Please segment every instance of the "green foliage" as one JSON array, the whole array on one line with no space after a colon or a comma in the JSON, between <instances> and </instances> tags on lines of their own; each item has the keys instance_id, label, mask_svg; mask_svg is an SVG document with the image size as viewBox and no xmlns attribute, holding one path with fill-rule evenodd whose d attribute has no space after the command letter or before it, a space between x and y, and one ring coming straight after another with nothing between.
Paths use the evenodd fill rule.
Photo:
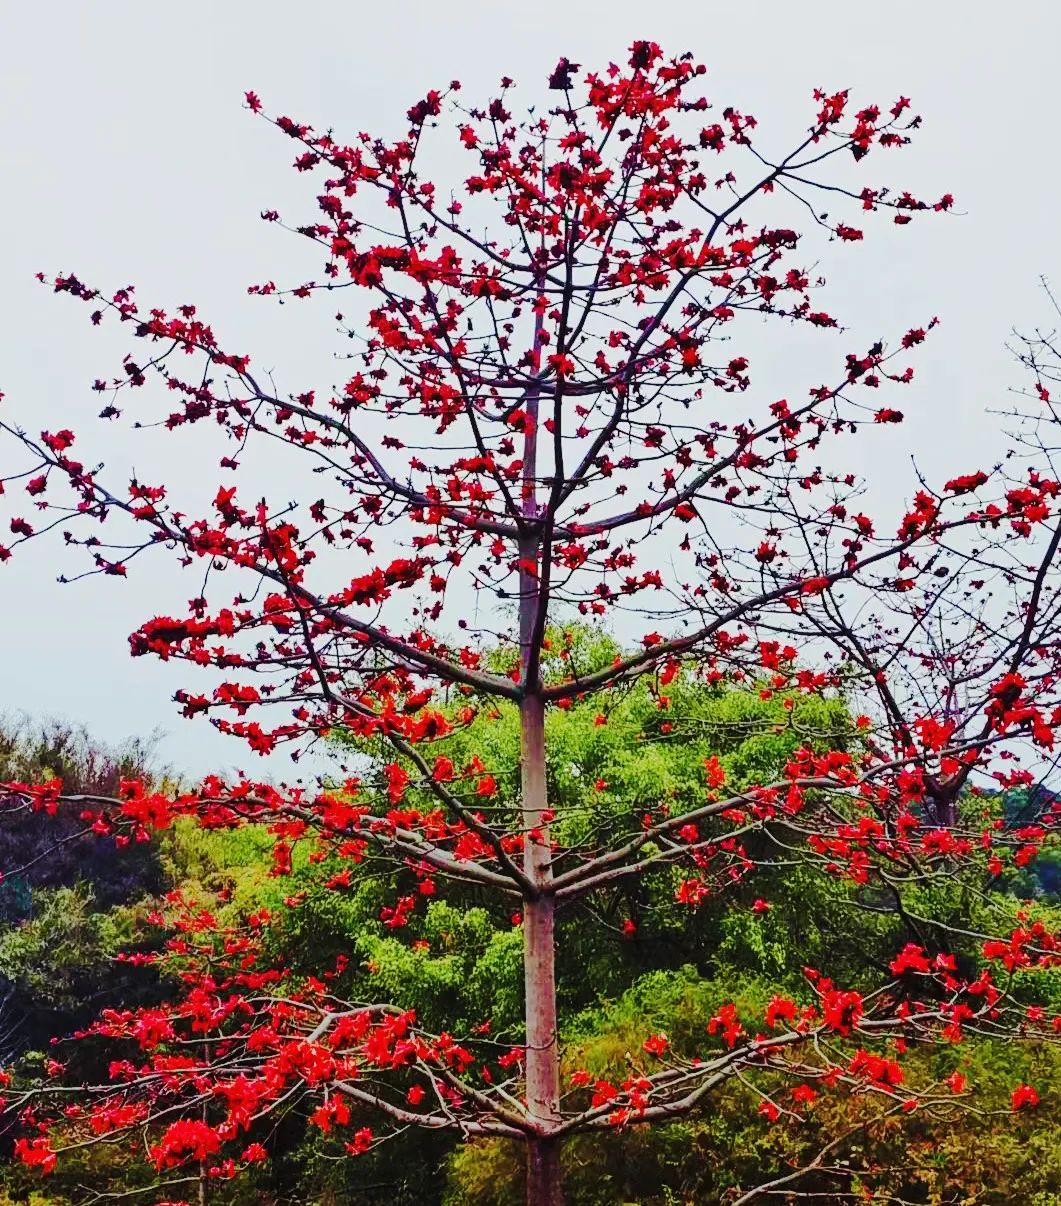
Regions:
<instances>
[{"instance_id":1,"label":"green foliage","mask_svg":"<svg viewBox=\"0 0 1061 1206\"><path fill-rule=\"evenodd\" d=\"M703 1054L705 1021L728 1001L755 1027L775 992L808 1000L805 966L820 967L852 987L872 982L904 941L940 945L931 918L959 932L1006 929L1026 907L1013 892L1025 888L1048 923L1058 925L1053 898L1032 875L1007 881L1008 893L944 877L904 888L902 913L893 893L832 876L753 842L760 868L692 909L674 900L681 872L663 868L597 894L559 919L558 962L566 1079L577 1069L615 1082L652 1064L642 1045L647 1034L664 1034L678 1055ZM891 1168L890 1198L933 1206L1061 1203L1061 1129L1042 1113L1013 1121L1007 1097L1016 1079L1036 1084L1045 1101L1061 1093L1061 1061L1053 1051L968 1041L960 1046L911 1055L908 1074L929 1083L960 1069L977 1088L974 1114L885 1116L871 1095L823 1095L804 1121L770 1124L756 1112L761 1099L741 1080L731 1080L682 1121L573 1136L563 1150L569 1206L723 1204L743 1188L811 1163L825 1144L841 1135L846 1177L817 1172L799 1184L820 1197L859 1192L857 1167ZM439 894L421 897L405 928L390 929L381 913L401 893L418 893L417 876L365 858L343 889L324 886L341 864L311 862L309 845L296 845L290 876L271 875L273 836L257 828L208 832L182 820L160 839L156 852L163 882L235 924L266 909L274 918L265 935L278 960L309 975L345 956L343 996L411 1006L425 1025L459 1034L487 1022L500 1041L522 1037L522 934L513 907L470 888L439 883ZM731 790L776 779L796 747L850 748L858 742L844 699L775 694L762 684L721 685L679 674L669 684L640 683L597 702L583 701L547 717L548 779L556 839L563 848L638 832L645 812L693 807L705 800L704 760L718 758ZM507 1206L521 1197L522 1148L502 1141L456 1145L449 1135L405 1131L355 1162L294 1109L277 1120L268 1138L273 1161L250 1181L211 1187L211 1203L224 1204ZM143 904L100 911L88 885L34 890L25 922L0 933L0 973L30 996L59 1006L79 999L88 969L103 983L113 952L138 940ZM519 803L519 730L516 709L501 702L432 746L460 769L477 756L497 780L499 793L481 806L513 811ZM77 1201L77 1184L132 1187L129 1152L118 1145L86 1150L49 1181L53 1196L26 1197L32 1182L18 1169L0 1178L13 1200L55 1206ZM547 676L573 664L583 674L612 661L620 650L606 634L582 628L554 634ZM348 743L344 752L368 780L394 755L372 745ZM1061 970L1041 973L1037 995L1061 1009ZM964 802L985 821L1012 803L989 797ZM433 801L412 787L406 803L427 808ZM961 957L974 967L977 943L970 938Z\"/></svg>"},{"instance_id":2,"label":"green foliage","mask_svg":"<svg viewBox=\"0 0 1061 1206\"><path fill-rule=\"evenodd\" d=\"M1061 1062L1055 1050L979 1040L911 1056L908 1075L932 1082L959 1070L978 1088L972 1111L945 1116L928 1109L910 1116L887 1112L868 1096L824 1095L805 1121L770 1125L755 1112L760 1099L738 1081L713 1094L704 1108L672 1124L628 1127L572 1137L562 1150L569 1206L610 1206L615 1203L649 1206L721 1206L742 1190L810 1164L824 1147L839 1136L845 1140L829 1166L851 1170L840 1176L815 1172L799 1181L799 1189L822 1200L842 1200L859 1187L857 1169L871 1162L886 1187L867 1201L921 1203L925 1206L1011 1206L1015 1202L1054 1206L1061 1200L1061 1125L1044 1114L1013 1118L1008 1098L1015 1080L1036 1084L1045 1101L1061 1095ZM639 1044L647 1031L665 1032L679 1052L702 1044L703 1018L731 999L742 1017L758 1016L774 988L771 980L737 973L716 983L703 980L692 968L678 973L650 973L610 1006L582 1015L570 1056L597 1077L619 1077L645 1059ZM494 1139L454 1150L443 1206L499 1206L520 1200L522 1150L517 1145Z\"/></svg>"},{"instance_id":3,"label":"green foliage","mask_svg":"<svg viewBox=\"0 0 1061 1206\"><path fill-rule=\"evenodd\" d=\"M682 672L659 690L645 680L608 696L605 704L591 698L547 715L547 776L550 806L556 814L550 835L561 848L598 844L639 832L644 814L665 807L676 813L703 803L706 797L704 759L717 758L727 772L727 791L775 779L799 745L840 749L856 739L843 699L773 693L753 683L740 690L725 684L712 685ZM663 869L560 915L557 965L562 1014L569 1015L621 992L649 967L695 965L709 975L719 949L743 948L756 965L765 958L780 972L789 962L784 951L790 940L768 921L740 912L731 918L727 899L696 914L674 902L675 884L687 872ZM517 940L497 947L485 928L473 939L464 927L450 922L444 937L431 920L435 907L416 917L400 936L366 937L379 926L369 907L362 912L357 949L385 972L388 989L399 983L416 998L415 974L452 983L461 1019L489 1016L505 1030L520 1026ZM478 757L498 782L488 807L512 814L519 803L519 720L516 706L502 700L432 746L432 755L445 755L460 769ZM553 633L544 671L547 679L571 668L584 675L611 663L622 650L609 636L584 626ZM494 935L511 930L510 912L468 890L448 888L447 899L460 912L485 909ZM351 749L372 768L394 757L387 749L350 742ZM430 951L414 962L399 956L393 946L412 942L427 943ZM428 811L435 802L412 791L406 803ZM510 653L494 653L491 669L504 673ZM358 908L376 903L360 886L353 892ZM619 937L625 920L636 923L636 937L622 942ZM452 954L463 955L463 972L454 978ZM485 1001L474 989L483 984L493 998ZM646 845L641 855L649 859L656 848Z\"/></svg>"},{"instance_id":4,"label":"green foliage","mask_svg":"<svg viewBox=\"0 0 1061 1206\"><path fill-rule=\"evenodd\" d=\"M106 915L93 910L93 899L90 889L80 885L35 894L33 913L23 924L9 928L0 933L0 976L42 1003L65 1006L73 1005L83 969L102 960L106 951L105 931L114 927Z\"/></svg>"}]
</instances>

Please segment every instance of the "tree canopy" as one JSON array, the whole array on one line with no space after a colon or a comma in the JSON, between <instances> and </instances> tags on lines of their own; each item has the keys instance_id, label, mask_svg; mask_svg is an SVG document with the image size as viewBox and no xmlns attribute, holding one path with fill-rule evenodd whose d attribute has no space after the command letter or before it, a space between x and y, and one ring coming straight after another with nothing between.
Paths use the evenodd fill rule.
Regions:
<instances>
[{"instance_id":1,"label":"tree canopy","mask_svg":"<svg viewBox=\"0 0 1061 1206\"><path fill-rule=\"evenodd\" d=\"M1029 393L1000 431L1000 461L936 483L913 476L898 508L879 503L850 468L850 445L902 421L896 401L936 320L923 316L859 347L823 303L814 244L858 245L882 219L892 232L953 207L949 193L927 200L872 176L919 128L909 100L856 103L847 91L815 91L804 135L776 152L750 115L704 96L704 66L644 39L599 72L561 58L548 78L549 104L518 111L510 79L486 102L465 104L457 81L413 103L398 137L339 137L245 103L289 139L315 194L309 218L287 224L325 263L315 279L250 287L259 298L336 305L347 380L278 384L256 358L230 347L193 305L142 308L131 286L103 291L64 271L49 283L135 343L117 371L92 383L100 423L128 423L149 455L130 482L93 456L93 437L54 422L38 434L2 418L10 537L0 560L59 535L79 577L128 578L160 558L187 572L191 588L136 628L129 649L200 675L175 693L179 709L267 754L348 739L350 768L334 781L281 783L250 774L181 786L134 776L95 792L32 776L0 782L11 814L51 817L124 850L174 831L268 834L277 901L245 915L177 887L152 914L164 934L126 962L149 967L166 989L159 999L106 1008L81 1031L90 1051L114 1053L94 1080L78 1062L50 1061L46 1083L5 1074L19 1160L49 1174L63 1152L137 1141L162 1184L199 1187L258 1173L269 1132L304 1104L313 1125L358 1159L411 1128L492 1152L522 1151L530 1206L564 1202L564 1156L643 1127L695 1126L710 1103L742 1103L751 1119L814 1138L767 1184L756 1160L703 1190L741 1203L771 1191L887 1195L899 1174L888 1160L854 1158L854 1136L1036 1111L1041 1092L1012 1059L1002 1105L945 1058L963 1040L1008 1050L1057 1042L1058 918L1045 898L1018 905L1007 891L1054 841L1061 807L1039 784L1061 726L1061 589L1050 344L1028 344ZM756 386L750 325L817 341L832 368L777 399ZM428 176L429 145L449 133L445 181ZM218 473L182 476L177 450ZM1031 789L1031 809L1006 808L1011 792ZM615 627L616 643L573 622Z\"/></svg>"}]
</instances>

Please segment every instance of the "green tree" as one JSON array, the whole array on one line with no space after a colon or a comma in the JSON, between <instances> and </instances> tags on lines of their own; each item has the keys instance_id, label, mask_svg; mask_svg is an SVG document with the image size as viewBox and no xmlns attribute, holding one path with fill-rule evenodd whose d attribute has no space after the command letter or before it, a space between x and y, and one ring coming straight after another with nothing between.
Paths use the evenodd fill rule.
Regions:
<instances>
[{"instance_id":1,"label":"green tree","mask_svg":"<svg viewBox=\"0 0 1061 1206\"><path fill-rule=\"evenodd\" d=\"M645 1034L664 1035L673 1052L696 1056L706 1020L729 1001L741 1016L760 1016L775 992L802 993L806 966L827 966L853 983L919 932L917 916L931 917L974 933L1001 910L1014 921L1022 905L1013 889L977 894L947 878L904 890L904 912L879 892L749 842L747 852L762 863L753 878L725 873L695 907L676 900L686 876L668 866L651 869L634 886L608 887L558 917L562 1025L568 1079L576 1070L608 1082L650 1063ZM757 1110L762 1098L737 1080L705 1108L670 1124L574 1137L564 1152L572 1206L719 1204L738 1198L740 1187L809 1166L830 1143L856 1186L859 1168L892 1166L891 1189L898 1198L941 1205L975 1193L989 1206L1005 1206L1017 1186L1023 1201L1045 1206L1061 1193L1061 1165L1052 1153L1061 1133L1050 1124L1012 1126L1007 1106L1014 1075L1047 1091L1061 1088L1061 1062L1052 1050L975 1042L915 1057L910 1068L929 1081L960 1073L980 1086L979 1115L955 1126L927 1113L902 1122L871 1097L822 1098L799 1127L778 1127ZM499 1042L522 1040L522 949L519 919L471 887L449 892L445 901L419 893L424 878L408 867L395 886L392 868L365 858L342 885L324 886L350 864L317 865L297 846L291 876L272 875L273 835L263 826L210 832L184 819L157 842L163 885L243 926L270 912L278 919L264 931L277 960L310 973L342 954L350 956L355 994L414 1007L430 1026L448 1019L467 1031L488 1021ZM556 832L571 838L636 829L641 813L667 799L684 811L704 792L705 764L717 759L734 788L774 779L797 747L840 748L858 743L857 731L843 697L774 692L765 681L723 685L681 672L666 683L647 679L609 697L605 714L583 700L549 716L549 787ZM221 1204L338 1202L506 1206L520 1196L523 1171L519 1147L496 1139L458 1148L449 1134L405 1133L353 1163L338 1158L341 1143L294 1109L276 1120L270 1137L274 1160L248 1181L210 1187L210 1201ZM32 918L0 936L0 972L64 1001L79 990L75 969L95 967L136 936L130 925L145 907L101 910L83 885L42 897ZM461 765L477 754L491 765L515 768L488 803L499 810L517 806L519 721L515 708L502 702L436 744L437 753ZM63 1165L40 1204L78 1202L84 1185L142 1184L144 1175L130 1151L120 1144ZM590 671L621 652L614 638L577 626L550 634L550 654ZM375 777L392 758L383 747L336 733L335 746L348 774ZM387 924L396 894L418 897L405 925ZM800 1189L832 1194L836 1176L802 1178ZM1061 987L1042 974L1039 995L1061 1004ZM988 796L965 807L999 810L1014 803ZM431 799L411 792L407 806L429 808ZM494 653L491 669L504 673L506 655ZM14 1193L26 1180L17 1170L7 1179ZM448 708L454 719L464 704L457 695Z\"/></svg>"},{"instance_id":2,"label":"green tree","mask_svg":"<svg viewBox=\"0 0 1061 1206\"><path fill-rule=\"evenodd\" d=\"M310 974L324 962L349 954L356 979L352 992L414 1008L424 1023L469 1030L487 1023L499 1041L522 1041L523 983L521 918L473 887L448 889L446 901L419 895L424 879L408 867L395 884L393 867L365 858L339 890L327 885L329 865L314 865L296 848L291 876L270 876L272 837L261 828L209 834L184 821L162 840L163 865L170 881L221 906L234 919L267 910L277 916L267 933L277 958ZM770 997L752 975L758 966L799 979L794 943L810 944L827 932L820 919L839 906L819 877L804 872L805 889L819 893L813 908L790 910L798 924L755 911L753 889L724 869L716 889L694 910L675 899L684 876L661 865L636 884L605 889L558 916L561 1024L587 1062L603 1072L623 1066L625 1049L639 1046L646 1025L671 1033L694 1028L693 1012L732 991L734 968L758 1001ZM704 795L705 762L718 759L734 787L774 779L797 747L838 748L857 739L843 699L775 692L756 682L737 688L681 673L667 683L645 679L609 696L605 714L591 701L576 702L548 717L549 789L560 841L638 830L643 812L665 801L683 811ZM438 1169L453 1157L454 1140L447 1136L406 1134L352 1165L333 1159L339 1145L318 1132L291 1125L273 1177L277 1193L296 1182L304 1193L356 1193L358 1201L440 1201ZM478 755L487 765L513 768L488 804L499 811L518 808L520 723L517 708L503 701L435 744L434 753L461 765ZM502 1145L493 1145L452 1161L452 1195L474 1194L474 1167L489 1167L498 1202L518 1199L516 1157ZM546 672L562 660L587 671L609 663L622 651L614 638L586 626L551 633ZM385 747L336 733L335 739L349 771L368 779L393 758ZM387 924L396 893L419 899L404 925ZM579 1151L616 1155L626 1136L604 1136L580 1145ZM636 1179L652 1176L656 1139L647 1140ZM431 808L430 797L411 792L405 806ZM510 655L494 652L490 668L504 674ZM659 1153L675 1145L675 1133L664 1127ZM457 695L449 708L454 718L463 705ZM335 861L334 873L350 872L349 864Z\"/></svg>"}]
</instances>

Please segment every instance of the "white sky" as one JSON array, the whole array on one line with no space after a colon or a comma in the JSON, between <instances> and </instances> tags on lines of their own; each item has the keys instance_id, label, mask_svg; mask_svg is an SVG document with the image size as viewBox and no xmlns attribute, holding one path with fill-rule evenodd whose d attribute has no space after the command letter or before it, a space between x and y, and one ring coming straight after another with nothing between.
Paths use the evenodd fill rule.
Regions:
<instances>
[{"instance_id":1,"label":"white sky","mask_svg":"<svg viewBox=\"0 0 1061 1206\"><path fill-rule=\"evenodd\" d=\"M823 302L854 330L844 345L856 349L939 315L944 324L916 358L917 389L883 401L906 410L909 422L856 452L906 493L910 454L941 474L990 464L999 451L984 409L1002 404L1020 376L1004 345L1012 328L1050 322L1038 275L1061 277L1061 241L1057 219L1056 117L1061 110L1061 5L1047 0L892 3L656 0L652 3L505 2L390 3L188 0L176 7L111 0L30 4L0 0L0 105L4 175L0 245L0 383L5 411L30 429L84 426L100 407L88 384L113 372L126 345L92 333L82 306L36 285L33 272L71 271L105 289L135 281L142 304L170 307L194 300L228 344L278 366L281 386L304 388L334 380L332 329L325 311L282 310L245 296L250 282L308 280L320 267L312 251L257 217L271 206L295 218L312 213L313 184L290 170L293 144L242 109L242 92L256 89L268 108L352 138L359 130L397 132L406 108L430 87L461 79L466 101L485 99L503 73L515 77L528 104L545 101L545 78L560 55L601 69L638 37L659 41L668 54L690 49L707 65L711 101L755 113L764 145L783 149L807 122L812 88L851 88L856 100L889 104L905 93L926 121L912 148L884 162L885 180L931 197L952 191L959 215L897 232L881 221L875 236L836 262ZM34 542L0 569L0 711L62 716L87 725L104 741L165 728L162 756L192 775L248 760L244 747L176 714L170 698L177 685L197 686L189 670L127 656L126 636L151 614L178 611L196 584L156 573L58 586L62 549ZM775 354L763 337L767 389L803 392L813 363ZM132 456L135 445L122 443L109 451L118 463ZM216 454L202 466L211 487L217 485Z\"/></svg>"}]
</instances>

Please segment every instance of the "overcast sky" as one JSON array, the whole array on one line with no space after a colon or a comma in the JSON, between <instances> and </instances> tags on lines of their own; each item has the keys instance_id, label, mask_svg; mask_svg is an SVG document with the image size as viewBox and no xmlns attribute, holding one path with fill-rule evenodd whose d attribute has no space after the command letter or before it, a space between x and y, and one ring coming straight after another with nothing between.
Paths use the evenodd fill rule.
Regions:
<instances>
[{"instance_id":1,"label":"overcast sky","mask_svg":"<svg viewBox=\"0 0 1061 1206\"><path fill-rule=\"evenodd\" d=\"M255 89L268 107L351 138L360 130L397 132L405 109L428 89L460 78L468 101L486 96L502 74L514 76L528 105L544 98L544 80L560 54L594 69L620 58L634 38L656 39L669 54L691 49L709 68L707 95L755 114L767 146L806 126L812 88L851 88L857 99L887 103L907 94L926 121L914 147L888 165L896 181L926 195L955 194L958 215L869 241L832 273L829 307L862 336L896 335L939 314L943 325L919 358L916 393L901 398L910 418L874 456L876 469L906 492L911 452L942 472L990 464L997 450L985 414L1021 379L1004 345L1011 330L1050 321L1039 274L1061 278L1056 122L1061 106L1061 5L1047 0L892 3L671 0L640 2L439 3L186 0L180 5L0 1L0 99L4 218L0 240L0 383L6 411L29 428L74 426L99 409L86 386L115 369L115 345L94 337L80 308L35 284L34 272L70 271L107 288L135 281L143 303L168 307L194 299L233 347L274 358L297 385L332 380L330 327L246 297L251 281L309 279L320 267L311 252L257 218L263 208L312 213L312 186L290 171L291 144L241 108L244 90ZM169 697L190 676L181 669L127 656L126 635L151 614L178 609L194 591L160 573L58 586L61 548L34 543L0 569L0 711L59 716L86 724L104 741L163 728L162 754L193 775L246 760L243 747L177 715ZM801 370L785 354L770 364L770 389Z\"/></svg>"}]
</instances>

